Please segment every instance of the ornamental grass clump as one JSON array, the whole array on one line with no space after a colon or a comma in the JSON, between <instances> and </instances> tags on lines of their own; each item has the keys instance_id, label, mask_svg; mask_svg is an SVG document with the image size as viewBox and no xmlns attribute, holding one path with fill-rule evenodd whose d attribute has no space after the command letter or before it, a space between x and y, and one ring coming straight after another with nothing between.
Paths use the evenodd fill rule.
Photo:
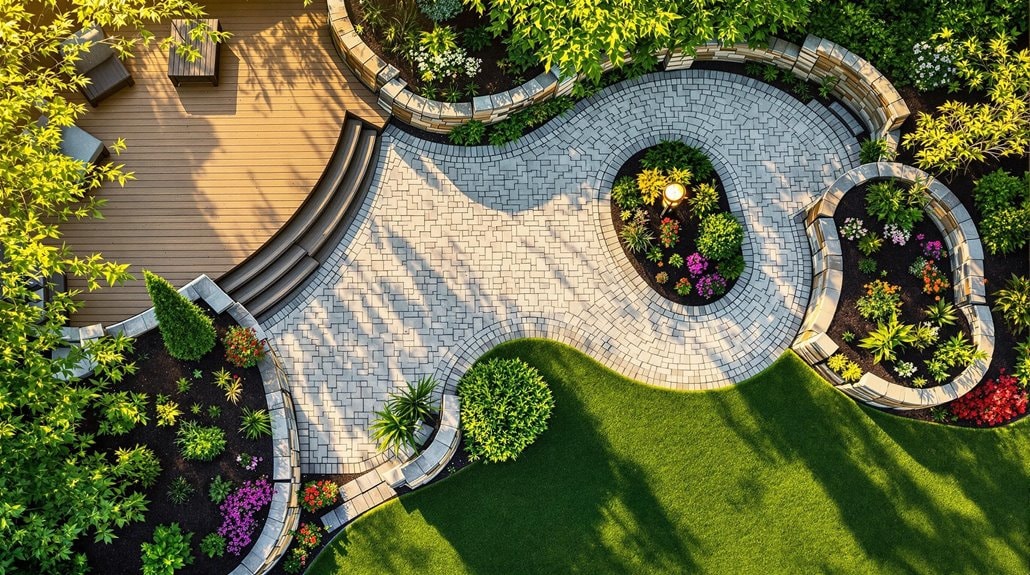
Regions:
<instances>
[{"instance_id":1,"label":"ornamental grass clump","mask_svg":"<svg viewBox=\"0 0 1030 575\"><path fill-rule=\"evenodd\" d=\"M470 459L500 462L514 459L544 431L554 406L554 401L550 389L537 370L519 359L496 359L474 365L459 381L458 392L461 399L461 425Z\"/></svg>"},{"instance_id":2,"label":"ornamental grass clump","mask_svg":"<svg viewBox=\"0 0 1030 575\"><path fill-rule=\"evenodd\" d=\"M169 354L175 358L189 361L198 360L214 348L216 341L216 335L211 318L207 316L201 308L182 295L166 280L148 270L144 270L146 287L154 305L154 311L157 318L162 339Z\"/></svg>"},{"instance_id":3,"label":"ornamental grass clump","mask_svg":"<svg viewBox=\"0 0 1030 575\"><path fill-rule=\"evenodd\" d=\"M273 487L266 477L262 477L257 480L247 481L227 498L219 508L222 512L223 520L221 527L217 530L217 534L226 538L226 551L238 557L252 541L252 536L258 525L254 514L272 501Z\"/></svg>"}]
</instances>

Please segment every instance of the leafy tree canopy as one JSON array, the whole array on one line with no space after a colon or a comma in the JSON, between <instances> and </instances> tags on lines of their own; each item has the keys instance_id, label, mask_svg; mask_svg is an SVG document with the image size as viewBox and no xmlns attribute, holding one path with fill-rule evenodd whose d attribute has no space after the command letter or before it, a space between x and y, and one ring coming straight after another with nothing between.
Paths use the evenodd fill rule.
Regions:
<instances>
[{"instance_id":1,"label":"leafy tree canopy","mask_svg":"<svg viewBox=\"0 0 1030 575\"><path fill-rule=\"evenodd\" d=\"M0 0L0 470L0 573L82 573L86 559L72 550L76 540L83 537L110 542L114 529L141 519L147 502L134 488L139 479L132 470L93 448L93 438L79 429L88 410L103 396L107 387L135 368L123 359L132 344L125 338L104 337L82 349L73 346L67 358L51 358L51 351L62 345L61 328L78 305L72 293L58 293L42 306L30 284L67 274L83 278L89 290L128 279L127 265L104 261L99 254L76 255L61 242L60 224L70 219L98 217L102 203L89 193L106 181L121 185L132 176L116 163L93 167L60 154L60 127L72 125L85 109L66 97L88 81L75 71L74 62L82 53L61 53L61 41L88 24L100 24L111 37L107 41L118 54L128 55L136 43L153 40L143 25L175 17L201 17L202 7L185 0L121 0L115 3L86 0ZM87 353L97 365L92 377L77 382L70 371ZM121 140L109 146L116 154L125 147ZM42 116L49 118L45 125L37 121Z\"/></svg>"},{"instance_id":2,"label":"leafy tree canopy","mask_svg":"<svg viewBox=\"0 0 1030 575\"><path fill-rule=\"evenodd\" d=\"M596 82L600 77L602 55L619 65L624 54L650 51L662 47L680 47L688 49L712 40L728 43L745 41L760 42L782 30L799 26L806 21L810 0L569 0L488 0L492 31L496 36L510 29L512 52L532 54L548 68L557 65L565 75L582 74ZM464 0L481 14L487 8L487 0Z\"/></svg>"}]
</instances>

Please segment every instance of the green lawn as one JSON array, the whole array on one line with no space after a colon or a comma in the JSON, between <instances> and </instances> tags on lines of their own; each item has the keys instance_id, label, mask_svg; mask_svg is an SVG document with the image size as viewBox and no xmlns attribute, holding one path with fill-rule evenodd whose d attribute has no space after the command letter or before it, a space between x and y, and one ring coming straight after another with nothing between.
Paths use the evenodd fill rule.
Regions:
<instances>
[{"instance_id":1,"label":"green lawn","mask_svg":"<svg viewBox=\"0 0 1030 575\"><path fill-rule=\"evenodd\" d=\"M499 346L489 356L518 356L540 369L554 391L557 405L546 433L513 464L475 465L447 480L380 507L342 531L309 572L316 574L438 573L442 574L617 573L959 573L1027 575L1030 558L1030 510L1027 499L1030 452L1030 422L995 431L946 428L862 409L824 383L795 356L788 354L760 375L731 389L702 393L676 393L645 386L611 372L572 348L544 340L522 340Z\"/></svg>"}]
</instances>

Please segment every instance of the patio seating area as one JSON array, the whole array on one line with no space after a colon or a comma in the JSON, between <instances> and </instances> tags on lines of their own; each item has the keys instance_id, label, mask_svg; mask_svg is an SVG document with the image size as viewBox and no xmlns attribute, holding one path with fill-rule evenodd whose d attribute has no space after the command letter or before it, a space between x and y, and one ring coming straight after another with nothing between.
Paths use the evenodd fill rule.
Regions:
<instances>
[{"instance_id":1,"label":"patio seating area","mask_svg":"<svg viewBox=\"0 0 1030 575\"><path fill-rule=\"evenodd\" d=\"M87 306L72 319L73 325L110 324L139 313L152 305L142 282L141 268L151 269L180 286L202 273L216 279L253 254L290 219L318 181L337 145L347 111L379 128L387 118L376 106L375 97L354 80L331 45L324 6L262 1L209 2L208 14L234 35L221 49L218 87L207 84L173 86L168 77L168 53L155 42L124 63L136 85L119 90L78 120L77 126L108 144L123 136L129 149L112 160L126 165L136 176L124 188L107 184L95 194L107 201L103 220L73 221L63 226L66 242L79 253L98 251L111 260L129 262L138 281L81 296ZM170 34L167 21L150 27L158 40ZM82 283L70 277L69 289L83 289Z\"/></svg>"}]
</instances>

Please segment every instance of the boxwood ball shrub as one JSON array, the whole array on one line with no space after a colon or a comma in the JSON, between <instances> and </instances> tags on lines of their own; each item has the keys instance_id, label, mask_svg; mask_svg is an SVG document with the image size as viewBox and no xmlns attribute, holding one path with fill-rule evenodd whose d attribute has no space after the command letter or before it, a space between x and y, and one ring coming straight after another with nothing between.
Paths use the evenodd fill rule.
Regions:
<instances>
[{"instance_id":1,"label":"boxwood ball shrub","mask_svg":"<svg viewBox=\"0 0 1030 575\"><path fill-rule=\"evenodd\" d=\"M537 370L519 359L496 359L474 365L459 381L458 392L461 399L461 425L466 441L466 448L473 461L482 459L491 462L501 462L514 459L544 431L554 406L554 401L550 389Z\"/></svg>"},{"instance_id":2,"label":"boxwood ball shrub","mask_svg":"<svg viewBox=\"0 0 1030 575\"><path fill-rule=\"evenodd\" d=\"M740 250L743 240L743 226L729 213L723 212L708 216L702 220L697 241L698 251L709 260L722 261L731 258Z\"/></svg>"},{"instance_id":3,"label":"boxwood ball shrub","mask_svg":"<svg viewBox=\"0 0 1030 575\"><path fill-rule=\"evenodd\" d=\"M181 360L198 360L214 348L216 341L216 333L211 320L200 307L183 296L166 280L144 269L145 282L149 294L154 304L154 309L159 325L159 330L167 350L171 356Z\"/></svg>"}]
</instances>

